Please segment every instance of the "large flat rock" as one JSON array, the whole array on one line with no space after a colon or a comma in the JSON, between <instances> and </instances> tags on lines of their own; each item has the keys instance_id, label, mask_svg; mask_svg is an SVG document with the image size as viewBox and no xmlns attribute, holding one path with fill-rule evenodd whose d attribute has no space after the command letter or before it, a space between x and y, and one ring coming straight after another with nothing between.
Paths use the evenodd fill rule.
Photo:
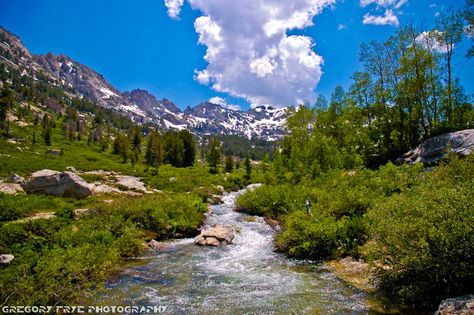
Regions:
<instances>
[{"instance_id":1,"label":"large flat rock","mask_svg":"<svg viewBox=\"0 0 474 315\"><path fill-rule=\"evenodd\" d=\"M43 170L35 172L31 175L27 183L23 185L23 189L28 193L42 194L58 196L74 197L79 199L84 198L92 194L91 186L83 179L74 173L69 171L61 172L50 170Z\"/></svg>"}]
</instances>

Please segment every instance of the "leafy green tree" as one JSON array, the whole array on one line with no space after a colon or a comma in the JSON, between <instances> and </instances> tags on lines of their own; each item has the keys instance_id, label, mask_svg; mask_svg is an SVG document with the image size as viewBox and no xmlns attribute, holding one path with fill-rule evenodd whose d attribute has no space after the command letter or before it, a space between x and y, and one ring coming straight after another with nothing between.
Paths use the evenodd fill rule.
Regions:
<instances>
[{"instance_id":1,"label":"leafy green tree","mask_svg":"<svg viewBox=\"0 0 474 315\"><path fill-rule=\"evenodd\" d=\"M467 26L466 30L470 35L474 34L474 0L466 0L466 4L465 9L463 14L466 21L468 25ZM467 58L472 58L474 55L474 44L469 50L467 53ZM471 35L471 41L473 37Z\"/></svg>"}]
</instances>

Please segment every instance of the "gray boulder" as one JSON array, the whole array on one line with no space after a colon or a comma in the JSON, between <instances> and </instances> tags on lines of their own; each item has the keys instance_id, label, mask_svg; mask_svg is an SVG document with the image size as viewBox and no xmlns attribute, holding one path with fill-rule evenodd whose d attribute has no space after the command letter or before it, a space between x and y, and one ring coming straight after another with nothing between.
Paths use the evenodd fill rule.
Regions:
<instances>
[{"instance_id":1,"label":"gray boulder","mask_svg":"<svg viewBox=\"0 0 474 315\"><path fill-rule=\"evenodd\" d=\"M231 244L233 240L234 236L234 232L232 227L227 225L222 225L218 224L211 228L205 230L201 232L201 234L196 237L194 242L198 245L217 246Z\"/></svg>"},{"instance_id":2,"label":"gray boulder","mask_svg":"<svg viewBox=\"0 0 474 315\"><path fill-rule=\"evenodd\" d=\"M474 295L467 295L463 296L444 300L440 303L438 310L435 313L435 315L463 315L474 314Z\"/></svg>"},{"instance_id":3,"label":"gray boulder","mask_svg":"<svg viewBox=\"0 0 474 315\"><path fill-rule=\"evenodd\" d=\"M431 163L436 162L444 158L449 151L462 156L466 156L470 154L474 151L474 129L468 129L444 134L428 139L417 147L409 151L395 161L400 164L405 163L412 164L420 162L425 163Z\"/></svg>"},{"instance_id":4,"label":"gray boulder","mask_svg":"<svg viewBox=\"0 0 474 315\"><path fill-rule=\"evenodd\" d=\"M50 170L41 170L32 174L29 180L23 187L26 193L46 194L49 195L73 197L80 199L88 196L92 194L91 186L83 179L74 173L66 171L65 172L61 172Z\"/></svg>"}]
</instances>

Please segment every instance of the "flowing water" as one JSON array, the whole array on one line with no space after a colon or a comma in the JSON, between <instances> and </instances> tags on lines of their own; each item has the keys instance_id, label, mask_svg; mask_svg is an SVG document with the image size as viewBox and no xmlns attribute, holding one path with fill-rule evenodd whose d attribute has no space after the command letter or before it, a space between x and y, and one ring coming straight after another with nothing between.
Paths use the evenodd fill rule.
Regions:
<instances>
[{"instance_id":1,"label":"flowing water","mask_svg":"<svg viewBox=\"0 0 474 315\"><path fill-rule=\"evenodd\" d=\"M236 232L233 244L220 247L202 247L194 245L192 238L172 241L166 249L149 255L146 264L132 268L112 279L107 285L107 290L97 294L94 298L96 304L109 305L153 305L166 306L166 313L174 314L365 314L370 312L368 305L373 297L341 281L328 269L320 265L294 261L274 252L273 243L274 231L262 219L233 211L236 197L241 191L223 195L223 204L211 206L205 225L231 224Z\"/></svg>"}]
</instances>

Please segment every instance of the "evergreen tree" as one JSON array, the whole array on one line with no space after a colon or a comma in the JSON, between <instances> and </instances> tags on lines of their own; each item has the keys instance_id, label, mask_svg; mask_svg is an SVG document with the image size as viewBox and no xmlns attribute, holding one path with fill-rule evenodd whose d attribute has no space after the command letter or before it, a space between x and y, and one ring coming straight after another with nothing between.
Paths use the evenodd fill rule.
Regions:
<instances>
[{"instance_id":1,"label":"evergreen tree","mask_svg":"<svg viewBox=\"0 0 474 315\"><path fill-rule=\"evenodd\" d=\"M44 142L46 146L51 146L51 136L52 130L51 125L47 124L43 130L43 136Z\"/></svg>"},{"instance_id":2,"label":"evergreen tree","mask_svg":"<svg viewBox=\"0 0 474 315\"><path fill-rule=\"evenodd\" d=\"M231 156L227 156L225 162L225 170L227 173L231 173L233 170L233 157Z\"/></svg>"},{"instance_id":3,"label":"evergreen tree","mask_svg":"<svg viewBox=\"0 0 474 315\"><path fill-rule=\"evenodd\" d=\"M158 169L163 162L163 140L161 136L156 132L152 132L148 137L147 147L145 154L145 164L149 167L154 167Z\"/></svg>"},{"instance_id":4,"label":"evergreen tree","mask_svg":"<svg viewBox=\"0 0 474 315\"><path fill-rule=\"evenodd\" d=\"M217 174L218 172L218 165L221 161L222 148L221 143L217 138L213 138L210 142L209 147L207 158L209 166L209 172L213 174Z\"/></svg>"},{"instance_id":5,"label":"evergreen tree","mask_svg":"<svg viewBox=\"0 0 474 315\"><path fill-rule=\"evenodd\" d=\"M244 182L245 180L246 184L248 184L251 178L252 169L251 164L250 158L248 157L246 157L244 162L245 168Z\"/></svg>"},{"instance_id":6,"label":"evergreen tree","mask_svg":"<svg viewBox=\"0 0 474 315\"><path fill-rule=\"evenodd\" d=\"M182 166L184 167L193 166L196 158L196 145L192 135L188 130L184 130L180 131L179 136L183 144L183 149L184 149L182 162Z\"/></svg>"}]
</instances>

